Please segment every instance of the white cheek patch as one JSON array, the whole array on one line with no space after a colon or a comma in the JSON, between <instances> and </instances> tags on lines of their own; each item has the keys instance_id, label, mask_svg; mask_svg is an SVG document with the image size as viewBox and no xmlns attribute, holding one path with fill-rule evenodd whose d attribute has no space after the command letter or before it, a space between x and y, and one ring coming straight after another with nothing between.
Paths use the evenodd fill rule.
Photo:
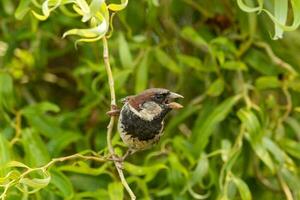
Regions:
<instances>
[{"instance_id":1,"label":"white cheek patch","mask_svg":"<svg viewBox=\"0 0 300 200\"><path fill-rule=\"evenodd\" d=\"M162 108L156 103L152 101L150 101L145 103L141 106L142 110L140 111L138 111L128 104L129 107L131 111L141 118L145 120L150 121L152 120L162 112Z\"/></svg>"}]
</instances>

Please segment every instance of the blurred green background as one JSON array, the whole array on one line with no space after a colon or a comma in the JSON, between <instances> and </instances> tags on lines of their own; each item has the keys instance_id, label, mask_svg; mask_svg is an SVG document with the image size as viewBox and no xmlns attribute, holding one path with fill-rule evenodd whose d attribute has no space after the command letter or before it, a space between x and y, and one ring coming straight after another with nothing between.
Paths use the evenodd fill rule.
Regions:
<instances>
[{"instance_id":1,"label":"blurred green background","mask_svg":"<svg viewBox=\"0 0 300 200\"><path fill-rule=\"evenodd\" d=\"M126 8L116 14L113 20L114 29L108 41L117 99L137 93L151 87L163 87L179 93L185 97L182 103L185 107L180 112L172 112L167 119L164 137L155 148L129 156L124 165L124 172L127 180L138 199L250 199L295 200L300 199L300 122L300 79L298 75L300 68L300 31L285 32L282 40L272 40L274 25L271 19L264 13L246 13L239 8L237 2L232 0L212 1L194 0L131 0ZM10 161L18 161L32 168L43 166L53 158L66 156L87 150L107 154L106 129L109 119L106 113L110 106L110 96L102 54L102 42L79 43L76 50L74 45L77 35L62 39L63 33L70 29L87 27L69 6L55 10L46 21L38 21L28 10L33 9L39 12L38 1L23 0L19 14L26 14L22 20L17 20L14 15L20 2L0 0L0 9L0 194L7 190L6 199L130 199L119 180L116 170L112 162L101 163L80 159L56 163L46 172L37 171L26 178L19 175L25 170L20 163L7 166ZM112 141L118 154L127 150L116 132ZM266 1L264 6L272 12L274 1ZM289 7L288 21L292 21L292 12L300 12ZM252 5L256 5L254 1L246 1Z\"/></svg>"}]
</instances>

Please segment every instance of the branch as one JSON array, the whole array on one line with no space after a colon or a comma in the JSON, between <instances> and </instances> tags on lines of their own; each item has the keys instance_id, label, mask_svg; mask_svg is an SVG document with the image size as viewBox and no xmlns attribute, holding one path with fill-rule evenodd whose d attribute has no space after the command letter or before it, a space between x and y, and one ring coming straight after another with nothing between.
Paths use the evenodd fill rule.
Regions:
<instances>
[{"instance_id":1,"label":"branch","mask_svg":"<svg viewBox=\"0 0 300 200\"><path fill-rule=\"evenodd\" d=\"M254 44L258 47L264 49L273 62L275 64L279 66L284 69L290 73L294 75L297 75L297 73L290 64L287 63L275 55L275 54L272 49L267 43L263 42L255 42Z\"/></svg>"},{"instance_id":2,"label":"branch","mask_svg":"<svg viewBox=\"0 0 300 200\"><path fill-rule=\"evenodd\" d=\"M120 178L123 185L129 194L132 200L135 200L136 198L135 194L133 192L127 182L124 176L124 174L121 165L123 164L118 161L117 162L117 157L115 155L114 149L111 142L112 134L113 129L116 116L110 116L110 121L107 127L107 143L110 154L113 156L113 160L116 168L118 172ZM109 58L108 46L106 37L103 37L102 42L103 40L103 56L105 67L108 77L109 86L111 98L111 110L115 110L116 108L116 101L114 85L114 81L110 65Z\"/></svg>"},{"instance_id":3,"label":"branch","mask_svg":"<svg viewBox=\"0 0 300 200\"><path fill-rule=\"evenodd\" d=\"M17 176L11 176L11 174L15 171L12 171L1 179L6 180L2 182L5 184L0 184L0 185L3 189L2 193L0 196L0 200L5 200L9 189L13 186L20 184L27 184L24 182L19 182L25 177L32 172L41 171L45 173L50 167L58 162L63 162L69 160L78 159L80 158L86 160L91 160L95 161L100 162L110 161L111 159L110 158L102 157L96 153L92 152L85 152L88 153L92 153L92 155L85 155L78 153L71 155L63 157L58 158L54 158L48 163L43 166L35 168L31 168L27 166L26 165L16 161L14 161L10 163L11 167L15 166L20 167L25 167L26 169L24 172ZM36 188L30 192L35 192L42 188ZM13 179L12 180L8 182L9 179Z\"/></svg>"}]
</instances>

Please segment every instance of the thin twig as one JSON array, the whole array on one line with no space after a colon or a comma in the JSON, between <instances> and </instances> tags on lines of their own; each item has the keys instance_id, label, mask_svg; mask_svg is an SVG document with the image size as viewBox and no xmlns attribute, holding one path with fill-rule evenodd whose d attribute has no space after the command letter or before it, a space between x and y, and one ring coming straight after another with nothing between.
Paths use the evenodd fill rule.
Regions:
<instances>
[{"instance_id":1,"label":"thin twig","mask_svg":"<svg viewBox=\"0 0 300 200\"><path fill-rule=\"evenodd\" d=\"M213 16L213 14L211 13L206 9L197 4L195 1L191 0L184 0L182 1L189 5L194 9L201 13L205 18L208 18Z\"/></svg>"},{"instance_id":2,"label":"thin twig","mask_svg":"<svg viewBox=\"0 0 300 200\"><path fill-rule=\"evenodd\" d=\"M54 164L58 162L63 162L67 160L76 159L80 158L83 159L88 160L92 160L96 161L101 162L109 161L110 159L103 157L99 157L99 155L97 156L87 156L77 153L78 154L74 154L69 156L57 158L52 159L50 162L45 165L46 166L41 167L41 169L46 170Z\"/></svg>"},{"instance_id":3,"label":"thin twig","mask_svg":"<svg viewBox=\"0 0 300 200\"><path fill-rule=\"evenodd\" d=\"M103 157L99 157L101 156L97 154L93 154L93 152L92 151L92 155L87 155L87 156L79 153L63 157L58 158L54 158L48 163L43 166L35 168L31 168L25 165L24 165L26 169L20 176L16 177L15 177L9 182L4 184L4 189L0 197L1 200L5 200L5 198L7 195L8 190L13 186L19 184L22 179L32 172L41 171L45 173L50 167L58 162L63 162L69 160L78 159L80 158L86 160L93 160L99 162L111 161L111 159L109 158ZM9 175L3 178L9 178Z\"/></svg>"},{"instance_id":4,"label":"thin twig","mask_svg":"<svg viewBox=\"0 0 300 200\"><path fill-rule=\"evenodd\" d=\"M285 87L282 89L284 94L286 98L286 110L280 121L282 122L286 120L286 119L290 114L292 110L292 98L287 87Z\"/></svg>"},{"instance_id":5,"label":"thin twig","mask_svg":"<svg viewBox=\"0 0 300 200\"><path fill-rule=\"evenodd\" d=\"M125 188L129 194L132 200L135 200L136 198L135 194L133 192L125 179L123 171L121 167L121 163L116 160L115 158L117 158L115 155L114 149L112 145L111 138L112 140L112 133L114 125L115 120L115 116L110 116L110 121L107 127L107 143L110 154L113 156L115 166L117 170L122 183ZM109 86L111 98L111 108L112 110L116 109L116 101L114 85L114 81L110 65L109 58L108 46L106 37L103 37L102 42L103 40L103 57L106 70L108 77Z\"/></svg>"},{"instance_id":6,"label":"thin twig","mask_svg":"<svg viewBox=\"0 0 300 200\"><path fill-rule=\"evenodd\" d=\"M275 64L281 67L287 71L294 75L298 74L297 73L290 64L287 63L275 55L275 54L272 49L267 43L263 42L255 42L254 44L258 47L264 49L273 62Z\"/></svg>"},{"instance_id":7,"label":"thin twig","mask_svg":"<svg viewBox=\"0 0 300 200\"><path fill-rule=\"evenodd\" d=\"M16 112L15 127L15 135L14 137L10 142L11 147L13 145L19 140L20 140L21 132L21 112L19 111Z\"/></svg>"}]
</instances>

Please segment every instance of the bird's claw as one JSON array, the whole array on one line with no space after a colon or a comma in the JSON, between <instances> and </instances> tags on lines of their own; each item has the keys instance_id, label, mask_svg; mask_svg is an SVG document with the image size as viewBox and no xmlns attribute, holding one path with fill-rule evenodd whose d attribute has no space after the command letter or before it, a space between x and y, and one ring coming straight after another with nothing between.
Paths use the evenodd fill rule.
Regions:
<instances>
[{"instance_id":1,"label":"bird's claw","mask_svg":"<svg viewBox=\"0 0 300 200\"><path fill-rule=\"evenodd\" d=\"M124 170L124 168L123 164L126 158L130 155L131 155L136 152L136 150L129 148L126 152L121 158L120 156L113 154L115 155L111 155L109 159L115 162L116 167L117 167L122 170L123 168Z\"/></svg>"},{"instance_id":2,"label":"bird's claw","mask_svg":"<svg viewBox=\"0 0 300 200\"><path fill-rule=\"evenodd\" d=\"M124 157L123 156L121 157L117 155L111 155L109 158L109 160L114 161L116 166L117 167L122 170L124 169L123 163L124 161Z\"/></svg>"},{"instance_id":3,"label":"bird's claw","mask_svg":"<svg viewBox=\"0 0 300 200\"><path fill-rule=\"evenodd\" d=\"M111 105L111 110L106 113L108 115L111 117L114 116L118 116L120 113L120 109L117 109L119 108L115 105Z\"/></svg>"},{"instance_id":4,"label":"bird's claw","mask_svg":"<svg viewBox=\"0 0 300 200\"><path fill-rule=\"evenodd\" d=\"M119 161L115 163L117 168L121 169L122 171L124 168L123 161Z\"/></svg>"}]
</instances>

